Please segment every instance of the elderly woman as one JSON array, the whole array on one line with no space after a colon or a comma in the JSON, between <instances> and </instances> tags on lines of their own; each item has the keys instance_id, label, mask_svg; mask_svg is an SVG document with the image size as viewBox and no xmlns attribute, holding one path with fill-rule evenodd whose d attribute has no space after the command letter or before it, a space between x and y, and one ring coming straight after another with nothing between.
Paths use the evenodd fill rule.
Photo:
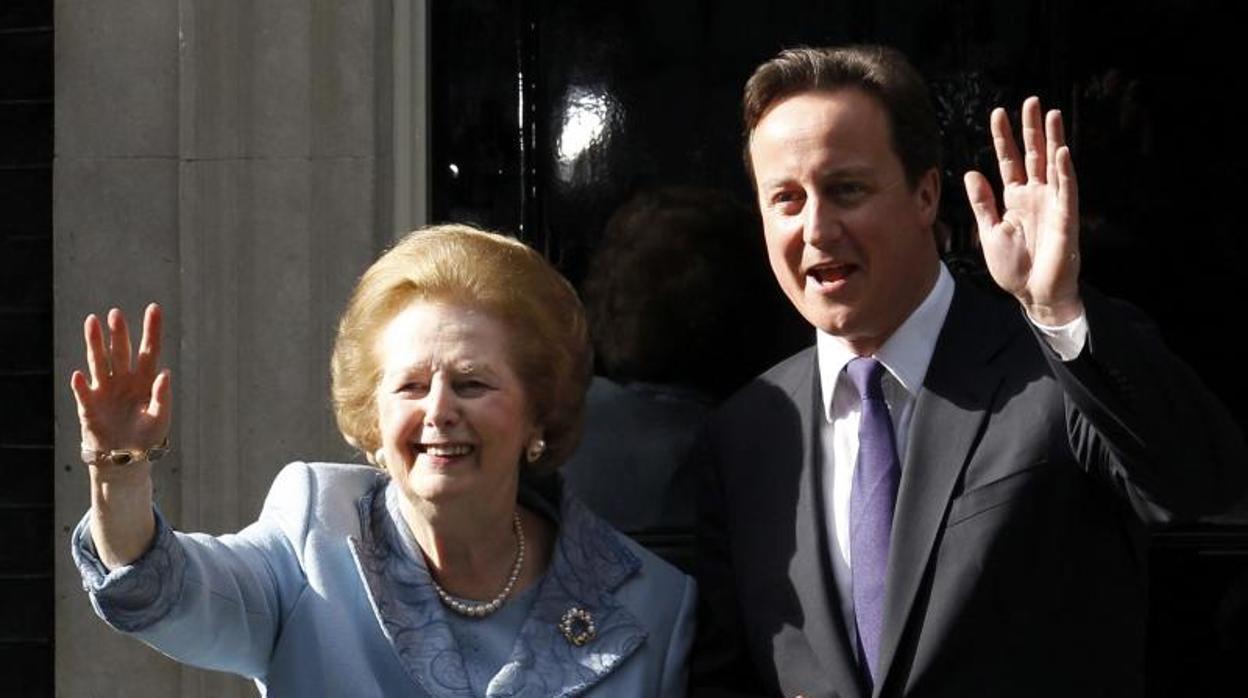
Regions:
<instances>
[{"instance_id":1,"label":"elderly woman","mask_svg":"<svg viewBox=\"0 0 1248 698\"><path fill-rule=\"evenodd\" d=\"M152 506L152 464L167 445L171 405L169 372L158 372L161 314L155 304L147 309L141 346L133 363L126 321L116 309L109 313L109 347L96 317L85 320L88 369L72 376L91 482L92 508L74 533L74 554L94 607L108 623L189 664L251 676L263 692L281 696L684 695L695 591L692 580L616 532L544 477L566 460L577 439L591 361L582 309L572 289L538 254L514 240L460 226L439 226L411 234L365 272L341 321L332 361L333 399L343 436L377 466L293 463L279 473L257 522L232 536L175 533Z\"/></svg>"}]
</instances>

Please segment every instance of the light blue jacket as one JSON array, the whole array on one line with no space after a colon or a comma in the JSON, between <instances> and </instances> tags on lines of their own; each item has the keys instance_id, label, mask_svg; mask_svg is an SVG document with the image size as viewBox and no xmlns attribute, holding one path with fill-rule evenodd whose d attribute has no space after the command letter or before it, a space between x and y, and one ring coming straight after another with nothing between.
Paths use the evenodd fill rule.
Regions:
<instances>
[{"instance_id":1,"label":"light blue jacket","mask_svg":"<svg viewBox=\"0 0 1248 698\"><path fill-rule=\"evenodd\" d=\"M385 502L388 477L378 469L355 465L293 463L282 470L274 482L258 521L239 533L217 537L173 532L161 518L152 548L136 563L107 573L92 550L86 517L74 532L73 553L97 613L114 628L130 633L179 661L254 678L262 693L277 696L471 696L463 663L423 560L396 554L400 534ZM693 580L609 527L573 498L564 495L558 513L558 535L548 571L506 663L489 684L487 696L680 696L686 693L687 660L694 629L695 587ZM557 628L561 618L573 606L589 612L597 633L578 648Z\"/></svg>"}]
</instances>

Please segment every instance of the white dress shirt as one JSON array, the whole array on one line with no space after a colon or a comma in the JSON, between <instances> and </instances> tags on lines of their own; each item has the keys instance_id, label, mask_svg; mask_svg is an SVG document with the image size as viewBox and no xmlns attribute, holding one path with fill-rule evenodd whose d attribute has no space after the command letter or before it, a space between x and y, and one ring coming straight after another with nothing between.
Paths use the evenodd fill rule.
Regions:
<instances>
[{"instance_id":1,"label":"white dress shirt","mask_svg":"<svg viewBox=\"0 0 1248 698\"><path fill-rule=\"evenodd\" d=\"M859 395L843 369L857 355L838 338L819 330L817 334L817 357L824 414L820 429L823 483L822 504L829 531L831 567L849 635L849 646L856 649L851 567L849 515L851 490L858 451L858 429L861 412ZM923 382L954 295L954 281L942 262L936 283L925 299L873 355L886 368L882 383L882 388L892 421L903 472L907 464L904 459L916 395ZM1083 348L1087 333L1086 317L1082 315L1070 323L1057 327L1036 325L1056 353L1065 361L1075 358Z\"/></svg>"}]
</instances>

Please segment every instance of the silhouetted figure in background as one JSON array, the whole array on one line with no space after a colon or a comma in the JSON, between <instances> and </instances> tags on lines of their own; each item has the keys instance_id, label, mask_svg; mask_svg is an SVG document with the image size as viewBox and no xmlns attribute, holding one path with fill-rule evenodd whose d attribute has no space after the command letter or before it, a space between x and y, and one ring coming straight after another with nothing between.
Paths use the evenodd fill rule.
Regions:
<instances>
[{"instance_id":1,"label":"silhouetted figure in background","mask_svg":"<svg viewBox=\"0 0 1248 698\"><path fill-rule=\"evenodd\" d=\"M756 216L721 193L709 189L669 188L637 195L614 213L592 261L583 292L599 367L588 394L585 430L580 447L563 470L565 479L596 513L673 560L682 563L695 517L691 483L677 473L699 428L713 406L766 366L776 339L777 318L788 317L764 265L762 238Z\"/></svg>"}]
</instances>

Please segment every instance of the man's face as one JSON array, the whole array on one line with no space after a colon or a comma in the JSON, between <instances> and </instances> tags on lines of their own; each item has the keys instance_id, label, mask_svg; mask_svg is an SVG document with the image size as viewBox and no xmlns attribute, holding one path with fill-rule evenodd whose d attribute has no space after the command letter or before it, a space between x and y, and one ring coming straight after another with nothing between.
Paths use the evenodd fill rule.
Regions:
<instances>
[{"instance_id":1,"label":"man's face","mask_svg":"<svg viewBox=\"0 0 1248 698\"><path fill-rule=\"evenodd\" d=\"M781 288L809 323L847 342L858 354L872 354L924 299L938 275L938 256L931 232L939 204L939 178L935 168L924 175L913 190L909 187L901 161L893 149L888 118L883 106L873 97L855 87L836 90L800 93L775 103L755 127L749 144L770 263Z\"/></svg>"}]
</instances>

